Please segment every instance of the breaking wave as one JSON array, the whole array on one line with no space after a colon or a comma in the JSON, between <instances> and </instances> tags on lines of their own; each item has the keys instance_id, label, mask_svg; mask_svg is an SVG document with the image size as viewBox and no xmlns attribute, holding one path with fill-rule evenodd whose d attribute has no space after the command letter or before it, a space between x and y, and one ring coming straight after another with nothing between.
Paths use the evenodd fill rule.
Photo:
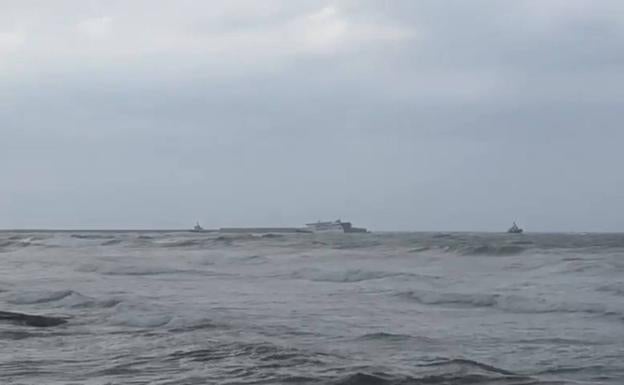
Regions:
<instances>
[{"instance_id":1,"label":"breaking wave","mask_svg":"<svg viewBox=\"0 0 624 385\"><path fill-rule=\"evenodd\" d=\"M236 264L236 263L251 264L261 264L269 262L269 258L265 256L259 255L243 255L245 256L230 257L228 258L228 262Z\"/></svg>"},{"instance_id":2,"label":"breaking wave","mask_svg":"<svg viewBox=\"0 0 624 385\"><path fill-rule=\"evenodd\" d=\"M136 312L135 313L127 312L128 313L118 314L110 318L110 324L117 326L123 326L139 328L154 328L167 325L173 318L171 315L163 314L156 314L148 315Z\"/></svg>"},{"instance_id":3,"label":"breaking wave","mask_svg":"<svg viewBox=\"0 0 624 385\"><path fill-rule=\"evenodd\" d=\"M4 252L30 247L28 246L37 245L30 239L25 239L21 240L11 240L5 241L0 243L0 252Z\"/></svg>"},{"instance_id":4,"label":"breaking wave","mask_svg":"<svg viewBox=\"0 0 624 385\"><path fill-rule=\"evenodd\" d=\"M73 292L71 295L64 298L60 301L60 304L65 307L74 308L108 308L113 307L122 302L121 300L116 298L102 299L97 299L92 297L86 296L76 292Z\"/></svg>"},{"instance_id":5,"label":"breaking wave","mask_svg":"<svg viewBox=\"0 0 624 385\"><path fill-rule=\"evenodd\" d=\"M114 307L114 312L108 319L109 323L116 326L124 326L138 328L155 328L167 325L175 317L172 313L164 311L162 309L144 304L130 304L121 302Z\"/></svg>"},{"instance_id":6,"label":"breaking wave","mask_svg":"<svg viewBox=\"0 0 624 385\"><path fill-rule=\"evenodd\" d=\"M17 305L38 304L58 301L63 299L75 293L71 290L62 290L58 291L44 291L26 292L18 293L14 295L10 298L8 300L9 303Z\"/></svg>"},{"instance_id":7,"label":"breaking wave","mask_svg":"<svg viewBox=\"0 0 624 385\"><path fill-rule=\"evenodd\" d=\"M415 336L404 334L398 334L383 332L379 332L375 333L371 333L365 334L356 338L357 341L374 342L404 343L429 344L435 344L438 342L432 338L421 336Z\"/></svg>"},{"instance_id":8,"label":"breaking wave","mask_svg":"<svg viewBox=\"0 0 624 385\"><path fill-rule=\"evenodd\" d=\"M206 362L217 361L235 358L239 361L246 362L247 365L260 369L279 368L283 369L291 367L308 366L322 366L328 364L331 360L336 358L328 354L317 352L310 352L293 348L284 347L268 342L223 342L219 343L215 343L208 347L197 349L177 351L169 355L168 360L189 360L199 362Z\"/></svg>"},{"instance_id":9,"label":"breaking wave","mask_svg":"<svg viewBox=\"0 0 624 385\"><path fill-rule=\"evenodd\" d=\"M173 317L167 324L170 332L175 333L188 332L192 332L206 330L210 330L220 328L220 329L227 328L227 325L220 323L214 322L213 320L204 318L196 320L189 320L188 318L180 317Z\"/></svg>"},{"instance_id":10,"label":"breaking wave","mask_svg":"<svg viewBox=\"0 0 624 385\"><path fill-rule=\"evenodd\" d=\"M624 296L624 282L616 282L614 283L601 286L597 289L598 291L610 293L619 296Z\"/></svg>"},{"instance_id":11,"label":"breaking wave","mask_svg":"<svg viewBox=\"0 0 624 385\"><path fill-rule=\"evenodd\" d=\"M102 246L106 246L117 245L123 242L123 240L119 239L111 239L101 243Z\"/></svg>"},{"instance_id":12,"label":"breaking wave","mask_svg":"<svg viewBox=\"0 0 624 385\"><path fill-rule=\"evenodd\" d=\"M205 240L199 239L187 239L185 240L181 240L165 242L158 243L158 246L163 247L174 248L178 248L197 247L202 246L205 242Z\"/></svg>"},{"instance_id":13,"label":"breaking wave","mask_svg":"<svg viewBox=\"0 0 624 385\"><path fill-rule=\"evenodd\" d=\"M469 246L459 249L458 251L461 255L470 256L510 256L519 254L525 252L528 248L516 245L481 245L479 246Z\"/></svg>"},{"instance_id":14,"label":"breaking wave","mask_svg":"<svg viewBox=\"0 0 624 385\"><path fill-rule=\"evenodd\" d=\"M199 273L201 272L196 270L180 269L171 267L159 266L132 265L114 264L106 264L102 265L92 264L87 264L77 267L76 272L88 273L96 273L104 275L138 276L162 275L184 273Z\"/></svg>"},{"instance_id":15,"label":"breaking wave","mask_svg":"<svg viewBox=\"0 0 624 385\"><path fill-rule=\"evenodd\" d=\"M466 359L452 359L418 365L424 372L417 375L400 375L376 371L358 371L344 376L330 383L337 385L376 385L443 384L472 384L489 383L501 385L525 385L554 384L558 382L542 382L530 377L518 374L489 365Z\"/></svg>"},{"instance_id":16,"label":"breaking wave","mask_svg":"<svg viewBox=\"0 0 624 385\"><path fill-rule=\"evenodd\" d=\"M67 321L65 318L48 316L34 315L12 312L0 311L0 322L7 322L19 325L34 327L49 327L58 326L66 323Z\"/></svg>"},{"instance_id":17,"label":"breaking wave","mask_svg":"<svg viewBox=\"0 0 624 385\"><path fill-rule=\"evenodd\" d=\"M327 271L311 268L306 268L295 271L291 274L291 278L300 279L304 279L321 282L345 283L349 283L381 279L393 277L413 277L417 275L407 273L395 272L373 271L369 271L357 269L342 271Z\"/></svg>"},{"instance_id":18,"label":"breaking wave","mask_svg":"<svg viewBox=\"0 0 624 385\"><path fill-rule=\"evenodd\" d=\"M411 291L398 294L401 296L425 305L434 305L468 307L490 307L509 312L520 313L582 313L603 315L608 316L619 315L619 312L611 311L603 304L593 303L549 302L543 299L535 299L514 295L466 293L451 293L428 291L420 290L422 291Z\"/></svg>"},{"instance_id":19,"label":"breaking wave","mask_svg":"<svg viewBox=\"0 0 624 385\"><path fill-rule=\"evenodd\" d=\"M71 237L74 238L78 239L97 240L110 239L114 239L117 237L114 235L92 234L72 234Z\"/></svg>"},{"instance_id":20,"label":"breaking wave","mask_svg":"<svg viewBox=\"0 0 624 385\"><path fill-rule=\"evenodd\" d=\"M7 302L16 305L27 305L53 303L55 306L71 308L88 308L92 307L103 308L113 307L122 301L113 298L101 300L87 296L72 290L61 290L59 291L38 291L17 293L10 296Z\"/></svg>"}]
</instances>

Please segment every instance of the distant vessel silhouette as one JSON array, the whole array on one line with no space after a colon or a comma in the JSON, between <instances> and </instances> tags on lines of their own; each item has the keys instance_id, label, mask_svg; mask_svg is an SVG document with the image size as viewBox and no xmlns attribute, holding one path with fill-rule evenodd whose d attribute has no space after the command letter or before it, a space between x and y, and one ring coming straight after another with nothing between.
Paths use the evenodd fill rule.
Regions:
<instances>
[{"instance_id":1,"label":"distant vessel silhouette","mask_svg":"<svg viewBox=\"0 0 624 385\"><path fill-rule=\"evenodd\" d=\"M200 232L204 230L200 225L199 222L197 222L192 231L196 232Z\"/></svg>"},{"instance_id":2,"label":"distant vessel silhouette","mask_svg":"<svg viewBox=\"0 0 624 385\"><path fill-rule=\"evenodd\" d=\"M511 227L506 231L509 233L518 234L523 233L523 229L517 226L517 225L514 221L512 227Z\"/></svg>"},{"instance_id":3,"label":"distant vessel silhouette","mask_svg":"<svg viewBox=\"0 0 624 385\"><path fill-rule=\"evenodd\" d=\"M343 222L339 219L335 221L319 221L315 223L310 223L306 224L306 228L310 231L317 233L326 232L349 233L364 233L368 231L364 228L353 227L350 222Z\"/></svg>"}]
</instances>

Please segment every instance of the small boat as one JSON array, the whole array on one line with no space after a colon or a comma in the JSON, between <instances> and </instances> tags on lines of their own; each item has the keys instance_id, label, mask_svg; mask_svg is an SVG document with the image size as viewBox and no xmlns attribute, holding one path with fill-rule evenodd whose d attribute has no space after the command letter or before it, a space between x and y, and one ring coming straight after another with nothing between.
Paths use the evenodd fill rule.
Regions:
<instances>
[{"instance_id":1,"label":"small boat","mask_svg":"<svg viewBox=\"0 0 624 385\"><path fill-rule=\"evenodd\" d=\"M508 233L518 234L523 233L523 229L518 227L516 223L514 222L512 227L507 230Z\"/></svg>"},{"instance_id":2,"label":"small boat","mask_svg":"<svg viewBox=\"0 0 624 385\"><path fill-rule=\"evenodd\" d=\"M200 226L199 222L197 222L192 231L195 232L202 232L204 229Z\"/></svg>"}]
</instances>

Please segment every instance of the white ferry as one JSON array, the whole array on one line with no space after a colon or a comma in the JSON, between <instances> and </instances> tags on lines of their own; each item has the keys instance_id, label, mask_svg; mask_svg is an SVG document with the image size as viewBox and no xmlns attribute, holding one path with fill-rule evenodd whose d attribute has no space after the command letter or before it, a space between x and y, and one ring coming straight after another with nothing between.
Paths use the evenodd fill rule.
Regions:
<instances>
[{"instance_id":1,"label":"white ferry","mask_svg":"<svg viewBox=\"0 0 624 385\"><path fill-rule=\"evenodd\" d=\"M364 233L368 231L364 228L353 227L350 222L343 222L339 219L334 221L319 221L315 223L310 223L306 224L306 228L311 231L317 233L335 232L336 233Z\"/></svg>"}]
</instances>

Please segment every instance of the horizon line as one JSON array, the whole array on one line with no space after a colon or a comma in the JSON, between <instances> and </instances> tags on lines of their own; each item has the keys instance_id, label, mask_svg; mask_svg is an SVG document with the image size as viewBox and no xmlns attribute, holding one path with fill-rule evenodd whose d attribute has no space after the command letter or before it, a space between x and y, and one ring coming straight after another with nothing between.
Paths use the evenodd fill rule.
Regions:
<instances>
[{"instance_id":1,"label":"horizon line","mask_svg":"<svg viewBox=\"0 0 624 385\"><path fill-rule=\"evenodd\" d=\"M175 232L179 233L184 232L197 232L190 228L94 228L0 228L0 233L7 233L16 232L20 233L35 232L55 232L60 233L83 232L163 232ZM368 230L372 233L467 233L506 234L507 230L502 230L498 231L494 230L419 230L414 229L410 230ZM622 234L624 231L602 231L588 230L584 231L574 230L541 230L539 231L525 231L525 234ZM264 229L269 230L278 228L274 227L268 227L256 226L252 227L244 226L229 226L220 228L204 229L200 232L209 233L219 232L223 229ZM305 229L305 227L286 227L294 229Z\"/></svg>"}]
</instances>

